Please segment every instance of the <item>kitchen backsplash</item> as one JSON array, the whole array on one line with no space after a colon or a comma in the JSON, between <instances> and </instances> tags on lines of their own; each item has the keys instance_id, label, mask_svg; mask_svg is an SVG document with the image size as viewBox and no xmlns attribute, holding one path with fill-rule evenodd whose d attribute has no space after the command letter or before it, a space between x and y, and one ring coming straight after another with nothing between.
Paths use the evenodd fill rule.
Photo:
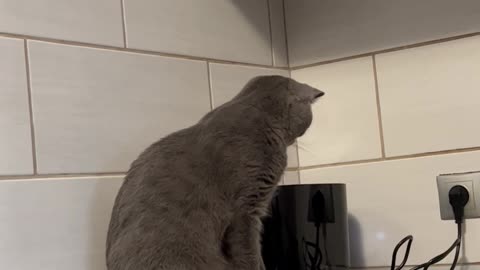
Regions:
<instances>
[{"instance_id":1,"label":"kitchen backsplash","mask_svg":"<svg viewBox=\"0 0 480 270\"><path fill-rule=\"evenodd\" d=\"M206 113L230 99L254 76L273 74L289 76L282 0L262 1L185 0L173 1L128 0L84 1L52 0L27 1L23 0L0 0L0 240L0 269L30 270L35 269L105 270L105 239L113 200L129 165L144 148L167 134L195 123ZM289 148L289 167L298 167L296 147Z\"/></svg>"},{"instance_id":2,"label":"kitchen backsplash","mask_svg":"<svg viewBox=\"0 0 480 270\"><path fill-rule=\"evenodd\" d=\"M285 0L289 58L292 78L308 83L325 91L326 95L314 109L314 120L310 129L298 142L300 184L338 182L347 183L348 203L350 216L351 262L353 267L370 267L389 266L393 249L397 242L410 233L415 237L408 264L424 262L446 249L456 237L456 227L452 221L441 221L440 216L436 179L439 174L480 170L480 129L478 125L480 90L480 2L470 0L458 2L442 0L384 2L372 0L360 1L331 1ZM479 267L480 259L480 219L466 221L465 246L461 257L462 269ZM447 264L453 259L449 257L441 262Z\"/></svg>"},{"instance_id":3,"label":"kitchen backsplash","mask_svg":"<svg viewBox=\"0 0 480 270\"><path fill-rule=\"evenodd\" d=\"M407 233L416 236L409 263L418 263L430 258L448 246L455 236L454 223L440 220L435 178L440 173L480 170L480 129L476 125L480 109L480 68L479 1L465 1L465 5L454 5L443 0L436 2L440 9L423 16L429 9L427 4L409 0L391 7L372 0L358 2L345 1L241 0L180 0L176 1L138 0L73 1L63 0L0 0L0 240L0 269L40 269L103 270L106 230L114 197L132 160L149 144L167 134L195 123L207 112L230 99L252 76L274 74L292 77L324 90L327 94L314 106L314 121L309 131L288 150L288 166L282 184L347 182L350 223L352 266L359 268L389 266L393 246ZM466 225L466 246L461 262L473 270L480 262L480 220L467 220ZM398 26L408 18L408 26Z\"/></svg>"}]
</instances>

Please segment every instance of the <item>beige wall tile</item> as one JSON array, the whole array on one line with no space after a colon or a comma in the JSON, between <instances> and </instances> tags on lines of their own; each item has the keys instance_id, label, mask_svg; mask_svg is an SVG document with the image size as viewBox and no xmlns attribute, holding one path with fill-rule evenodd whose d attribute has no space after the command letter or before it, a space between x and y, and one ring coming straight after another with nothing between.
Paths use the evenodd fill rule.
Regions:
<instances>
[{"instance_id":1,"label":"beige wall tile","mask_svg":"<svg viewBox=\"0 0 480 270\"><path fill-rule=\"evenodd\" d=\"M37 0L33 1L25 0L0 0L0 32L37 36L40 37L108 45L123 47L123 36L122 23L121 2L118 0L104 0L100 1L92 0L84 0L80 1L68 0Z\"/></svg>"},{"instance_id":2,"label":"beige wall tile","mask_svg":"<svg viewBox=\"0 0 480 270\"><path fill-rule=\"evenodd\" d=\"M192 125L210 110L207 67L205 62L127 53L60 45L38 42L29 42L29 51L31 62L31 67L34 119L36 130L38 166L39 173L70 173L126 171L131 163L141 151L155 141L172 132Z\"/></svg>"},{"instance_id":3,"label":"beige wall tile","mask_svg":"<svg viewBox=\"0 0 480 270\"><path fill-rule=\"evenodd\" d=\"M266 0L244 0L240 1L208 0L201 1L193 0L159 1L155 0L125 0L127 39L128 47L133 48L196 56L219 59L268 65L272 64L271 46L268 16L268 6Z\"/></svg>"},{"instance_id":4,"label":"beige wall tile","mask_svg":"<svg viewBox=\"0 0 480 270\"><path fill-rule=\"evenodd\" d=\"M386 152L387 156L394 156L480 146L480 128L477 123L480 115L480 108L479 104L480 96L480 36L470 38L378 55L376 59Z\"/></svg>"},{"instance_id":5,"label":"beige wall tile","mask_svg":"<svg viewBox=\"0 0 480 270\"><path fill-rule=\"evenodd\" d=\"M76 178L17 180L0 180L0 240L0 269L10 269L23 270L36 269L105 270L105 245L107 231L114 199L122 181L120 177L84 177Z\"/></svg>"},{"instance_id":6,"label":"beige wall tile","mask_svg":"<svg viewBox=\"0 0 480 270\"><path fill-rule=\"evenodd\" d=\"M480 28L480 1L474 0L464 0L460 2L445 0L430 0L418 1L414 0L398 1L383 1L373 0L351 1L339 1L319 0L315 1L303 0L286 0L287 33L289 44L290 66L296 66L318 62L390 48L469 33L478 32Z\"/></svg>"},{"instance_id":7,"label":"beige wall tile","mask_svg":"<svg viewBox=\"0 0 480 270\"><path fill-rule=\"evenodd\" d=\"M272 44L273 62L274 66L281 67L287 67L288 65L287 47L285 29L284 0L269 0L270 16L271 27L272 37Z\"/></svg>"},{"instance_id":8,"label":"beige wall tile","mask_svg":"<svg viewBox=\"0 0 480 270\"><path fill-rule=\"evenodd\" d=\"M450 246L456 237L456 225L454 221L441 221L440 216L436 178L439 174L461 172L476 171L480 170L480 151L467 153L453 154L355 165L306 170L300 172L301 184L316 183L347 183L347 191L348 209L350 214L351 256L352 267L373 266L390 266L391 255L396 244L404 237L411 234L415 237L408 264L418 264L430 260L432 256L440 253ZM480 253L476 252L480 249L480 219L466 220L465 249L464 262L478 262L480 258ZM453 255L445 259L445 263L451 263Z\"/></svg>"},{"instance_id":9,"label":"beige wall tile","mask_svg":"<svg viewBox=\"0 0 480 270\"><path fill-rule=\"evenodd\" d=\"M29 174L33 174L33 162L28 97L27 80L23 40L14 39L0 38L0 175Z\"/></svg>"},{"instance_id":10,"label":"beige wall tile","mask_svg":"<svg viewBox=\"0 0 480 270\"><path fill-rule=\"evenodd\" d=\"M299 173L299 171L285 171L284 175L283 176L283 185L291 185L300 184Z\"/></svg>"},{"instance_id":11,"label":"beige wall tile","mask_svg":"<svg viewBox=\"0 0 480 270\"><path fill-rule=\"evenodd\" d=\"M362 58L318 66L292 71L292 78L317 88L327 93L313 107L313 122L306 134L298 139L300 167L379 158L381 157L381 148L372 60L370 57Z\"/></svg>"}]
</instances>

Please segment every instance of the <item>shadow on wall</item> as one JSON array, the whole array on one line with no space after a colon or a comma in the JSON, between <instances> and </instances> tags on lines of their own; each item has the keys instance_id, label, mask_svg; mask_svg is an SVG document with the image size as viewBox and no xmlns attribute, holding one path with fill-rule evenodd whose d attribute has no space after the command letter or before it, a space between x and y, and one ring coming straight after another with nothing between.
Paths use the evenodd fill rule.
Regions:
<instances>
[{"instance_id":1,"label":"shadow on wall","mask_svg":"<svg viewBox=\"0 0 480 270\"><path fill-rule=\"evenodd\" d=\"M265 0L264 1L252 0L243 0L241 1L231 1L233 6L234 4L238 10L243 14L245 18L253 27L257 32L259 37L268 44L271 42L270 31L270 17L269 15L270 13L268 4L269 2ZM262 13L262 9L258 9L258 2L264 2L266 9L266 13ZM274 1L276 0L269 0ZM234 29L231 30L234 31Z\"/></svg>"},{"instance_id":2,"label":"shadow on wall","mask_svg":"<svg viewBox=\"0 0 480 270\"><path fill-rule=\"evenodd\" d=\"M363 248L363 240L361 226L357 218L349 213L348 216L349 235L350 253L350 259L352 267L363 266L365 265L365 256Z\"/></svg>"},{"instance_id":3,"label":"shadow on wall","mask_svg":"<svg viewBox=\"0 0 480 270\"><path fill-rule=\"evenodd\" d=\"M106 238L113 205L115 198L122 181L116 181L117 185L113 185L113 187L110 179L102 179L103 181L98 181L96 184L95 191L90 199L90 203L89 207L90 211L90 217L89 228L91 233L89 234L88 245L89 249L87 253L88 269L91 270L106 270Z\"/></svg>"}]
</instances>

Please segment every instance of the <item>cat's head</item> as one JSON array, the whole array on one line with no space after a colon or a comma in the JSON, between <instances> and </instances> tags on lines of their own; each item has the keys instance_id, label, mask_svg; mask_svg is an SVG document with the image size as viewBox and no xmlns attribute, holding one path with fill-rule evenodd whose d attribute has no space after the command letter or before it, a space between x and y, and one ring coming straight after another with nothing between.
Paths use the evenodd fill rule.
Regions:
<instances>
[{"instance_id":1,"label":"cat's head","mask_svg":"<svg viewBox=\"0 0 480 270\"><path fill-rule=\"evenodd\" d=\"M261 76L251 79L235 99L240 99L265 112L271 119L273 123L282 126L285 132L285 137L287 144L293 143L296 138L302 136L309 127L312 121L312 104L325 94L323 92L308 85L300 83L292 79L280 76Z\"/></svg>"}]
</instances>

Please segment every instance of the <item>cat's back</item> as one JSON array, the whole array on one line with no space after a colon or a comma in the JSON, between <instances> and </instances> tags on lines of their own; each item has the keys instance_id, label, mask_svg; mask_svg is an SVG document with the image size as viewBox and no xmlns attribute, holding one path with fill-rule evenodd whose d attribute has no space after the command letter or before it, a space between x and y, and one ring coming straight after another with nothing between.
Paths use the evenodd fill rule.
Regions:
<instances>
[{"instance_id":1,"label":"cat's back","mask_svg":"<svg viewBox=\"0 0 480 270\"><path fill-rule=\"evenodd\" d=\"M133 163L117 196L112 214L107 242L107 259L110 270L129 269L121 266L117 268L111 265L126 265L132 260L147 259L156 263L169 265L195 258L197 269L223 269L212 265L225 265L220 244L225 230L235 212L235 193L238 189L234 185L244 185L238 180L247 178L244 164L255 162L255 159L264 160L265 150L261 133L256 133L263 125L263 115L257 113L251 108L240 103L230 103L208 114L198 123L191 127L174 133L148 147ZM164 260L175 257L174 261ZM178 258L178 256L188 256L188 258ZM136 266L131 269L144 269Z\"/></svg>"},{"instance_id":2,"label":"cat's back","mask_svg":"<svg viewBox=\"0 0 480 270\"><path fill-rule=\"evenodd\" d=\"M196 125L172 134L155 143L145 150L133 163L117 196L112 214L107 240L107 259L110 270L123 269L151 269L149 268L139 268L139 264L146 263L153 265L185 263L186 270L190 258L181 258L178 251L180 250L191 258L204 259L206 269L215 269L212 264L223 265L222 258L218 257L219 251L206 244L218 241L221 224L213 222L219 219L210 215L220 211L211 208L222 206L221 199L214 188L207 188L204 180L206 172L199 155L202 151L201 142L202 138L200 128ZM196 262L198 269L202 269L203 262ZM132 264L132 268L123 267L128 264Z\"/></svg>"}]
</instances>

